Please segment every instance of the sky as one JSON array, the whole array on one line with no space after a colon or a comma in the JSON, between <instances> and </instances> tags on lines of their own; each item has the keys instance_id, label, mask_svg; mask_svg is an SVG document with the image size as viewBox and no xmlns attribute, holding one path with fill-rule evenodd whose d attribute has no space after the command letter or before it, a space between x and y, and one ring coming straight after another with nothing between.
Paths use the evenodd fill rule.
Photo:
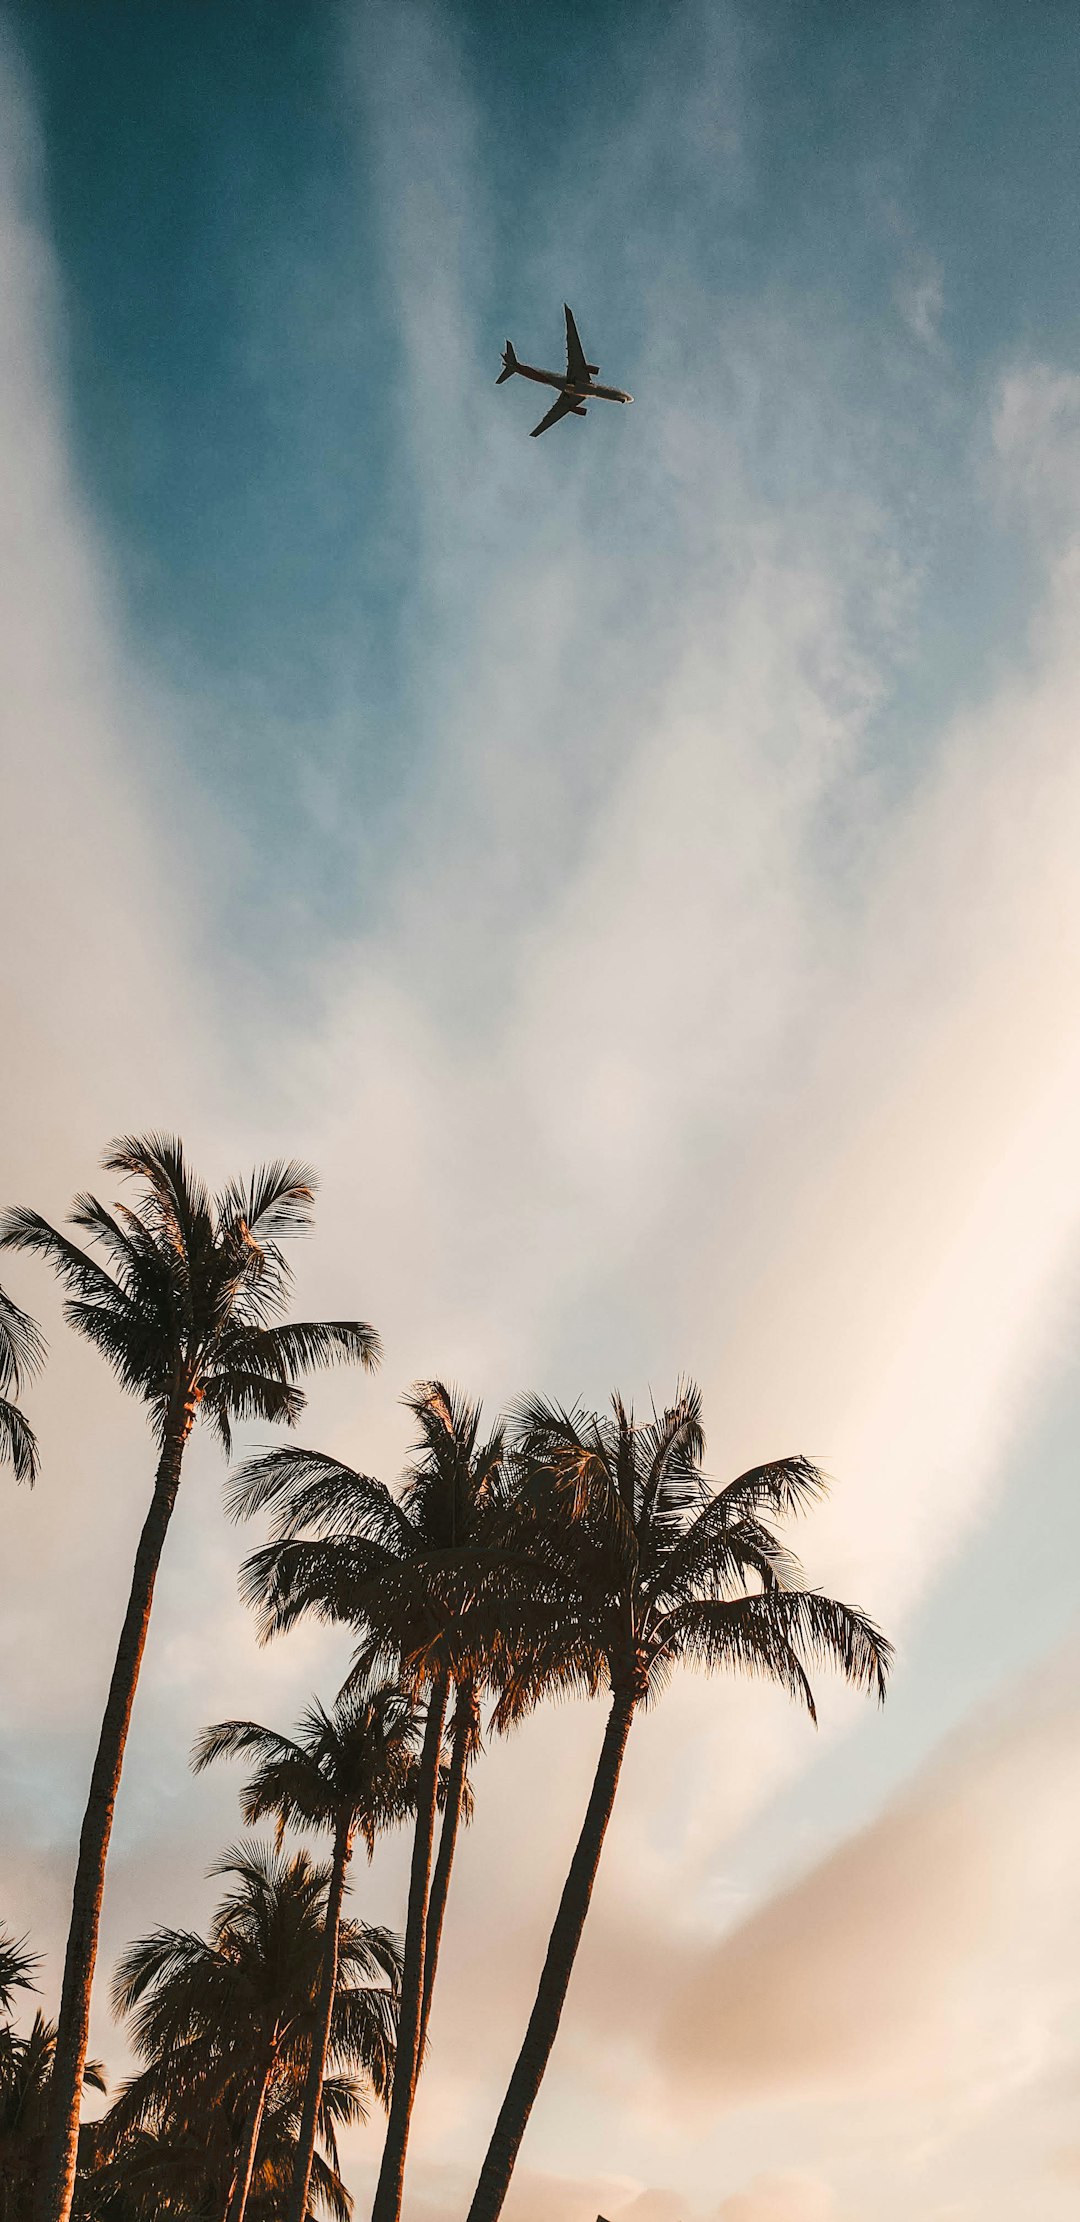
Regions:
<instances>
[{"instance_id":1,"label":"sky","mask_svg":"<svg viewBox=\"0 0 1080 2222\"><path fill-rule=\"evenodd\" d=\"M0 8L0 600L4 1195L60 1217L116 1132L176 1129L211 1181L280 1152L320 1170L318 1227L295 1259L303 1312L372 1319L386 1346L382 1372L314 1386L303 1439L392 1479L409 1441L402 1389L437 1371L498 1409L515 1395L667 1397L683 1371L702 1383L712 1475L797 1449L827 1466L833 1491L795 1538L812 1579L873 1612L899 1647L884 1711L824 1685L817 1732L775 1692L683 1679L636 1729L567 2013L506 2211L516 2222L1007 2222L1071 2217L1080 2181L1080 1637L1077 1618L1080 1265L1080 640L1080 258L1075 11L1054 1L709 4L357 5L11 0ZM0 1493L0 1919L45 1949L44 2001L55 2004L76 1831L152 1456L142 1417L65 1330L43 1269L9 1259L4 1283L47 1327L51 1362L26 1401L44 1456L38 1488ZM130 2065L105 1982L119 1949L154 1924L204 1921L215 1897L205 1870L237 1832L236 1778L187 1772L197 1730L227 1714L288 1726L313 1691L332 1695L348 1646L312 1630L260 1651L235 1589L247 1535L226 1523L214 1446L193 1444L156 1601L110 1863L92 2043L115 2081ZM518 2043L602 1728L598 1706L545 1712L483 1758L455 1882L410 2167L409 2217L444 2222L463 2213ZM637 397L530 443L531 393L495 383L501 346L558 365L565 298L603 375ZM390 1841L353 1881L357 1912L400 1920L406 1847ZM359 2214L378 2160L374 2126L346 2146Z\"/></svg>"}]
</instances>

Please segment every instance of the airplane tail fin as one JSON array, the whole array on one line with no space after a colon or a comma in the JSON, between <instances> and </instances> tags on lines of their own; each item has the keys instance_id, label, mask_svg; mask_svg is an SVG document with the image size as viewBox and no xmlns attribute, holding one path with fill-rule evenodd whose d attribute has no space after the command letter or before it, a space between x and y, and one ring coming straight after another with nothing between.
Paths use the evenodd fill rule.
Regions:
<instances>
[{"instance_id":1,"label":"airplane tail fin","mask_svg":"<svg viewBox=\"0 0 1080 2222\"><path fill-rule=\"evenodd\" d=\"M511 342L507 340L503 353L503 369L495 384L501 384L512 375L519 367L515 352Z\"/></svg>"}]
</instances>

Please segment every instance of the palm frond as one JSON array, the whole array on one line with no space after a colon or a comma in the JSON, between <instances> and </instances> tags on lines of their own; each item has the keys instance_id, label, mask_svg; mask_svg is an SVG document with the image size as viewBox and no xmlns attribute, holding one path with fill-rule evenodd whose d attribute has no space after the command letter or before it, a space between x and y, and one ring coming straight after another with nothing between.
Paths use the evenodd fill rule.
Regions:
<instances>
[{"instance_id":1,"label":"palm frond","mask_svg":"<svg viewBox=\"0 0 1080 2222\"><path fill-rule=\"evenodd\" d=\"M0 1392L20 1393L26 1381L40 1370L45 1361L46 1345L43 1336L35 1321L25 1312L0 1287Z\"/></svg>"},{"instance_id":2,"label":"palm frond","mask_svg":"<svg viewBox=\"0 0 1080 2222\"><path fill-rule=\"evenodd\" d=\"M11 1466L17 1480L33 1487L37 1477L39 1460L36 1438L26 1418L15 1404L0 1395L0 1464L7 1462Z\"/></svg>"},{"instance_id":3,"label":"palm frond","mask_svg":"<svg viewBox=\"0 0 1080 2222\"><path fill-rule=\"evenodd\" d=\"M30 1207L12 1206L0 1213L0 1248L25 1251L44 1256L68 1287L81 1297L107 1305L126 1302L124 1292L100 1264Z\"/></svg>"},{"instance_id":4,"label":"palm frond","mask_svg":"<svg viewBox=\"0 0 1080 2222\"><path fill-rule=\"evenodd\" d=\"M41 1962L41 1954L27 1949L26 1937L17 1938L4 1929L0 1929L0 2012L11 2012L13 2003L12 1993L17 1989L33 1990L38 1988L34 1979Z\"/></svg>"},{"instance_id":5,"label":"palm frond","mask_svg":"<svg viewBox=\"0 0 1080 2222\"><path fill-rule=\"evenodd\" d=\"M258 1168L246 1183L230 1181L217 1200L217 1216L222 1226L241 1228L260 1245L307 1232L313 1223L312 1207L319 1180L313 1169L302 1162L277 1160Z\"/></svg>"}]
</instances>

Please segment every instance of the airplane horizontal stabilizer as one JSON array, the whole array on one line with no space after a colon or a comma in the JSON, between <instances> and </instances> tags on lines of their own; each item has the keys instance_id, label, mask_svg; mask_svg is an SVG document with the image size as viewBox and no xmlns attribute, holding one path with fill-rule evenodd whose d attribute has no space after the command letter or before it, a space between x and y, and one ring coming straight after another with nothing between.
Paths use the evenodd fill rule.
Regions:
<instances>
[{"instance_id":1,"label":"airplane horizontal stabilizer","mask_svg":"<svg viewBox=\"0 0 1080 2222\"><path fill-rule=\"evenodd\" d=\"M497 385L506 381L518 368L518 362L511 342L507 340L503 355L503 369L496 381Z\"/></svg>"}]
</instances>

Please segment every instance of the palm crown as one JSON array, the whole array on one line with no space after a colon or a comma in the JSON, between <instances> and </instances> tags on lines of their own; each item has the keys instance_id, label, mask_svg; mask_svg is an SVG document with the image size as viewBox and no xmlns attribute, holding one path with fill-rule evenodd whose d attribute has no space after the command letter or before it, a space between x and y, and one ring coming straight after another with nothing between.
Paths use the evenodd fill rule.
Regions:
<instances>
[{"instance_id":1,"label":"palm crown","mask_svg":"<svg viewBox=\"0 0 1080 2222\"><path fill-rule=\"evenodd\" d=\"M255 1769L241 1796L242 1817L249 1826L271 1815L277 1819L279 1846L286 1827L333 1832L343 1821L349 1839L358 1830L371 1857L378 1833L406 1818L415 1805L416 1760L421 1730L414 1705L398 1685L344 1692L330 1712L315 1700L302 1717L296 1738L287 1737L251 1721L222 1722L205 1730L196 1742L192 1764L198 1772L222 1756L249 1757Z\"/></svg>"},{"instance_id":2,"label":"palm crown","mask_svg":"<svg viewBox=\"0 0 1080 2222\"><path fill-rule=\"evenodd\" d=\"M145 2064L118 2097L97 2138L98 2154L130 2190L146 2172L152 2194L175 2167L181 2184L205 2175L218 2129L227 2128L222 2159L233 2156L224 2199L231 2215L242 2216L249 2197L288 2181L313 2030L313 1997L321 1958L329 1871L301 1852L290 1858L254 1841L227 1852L214 1871L231 1879L207 1937L162 1927L127 1948L112 1985L114 2009L128 2016L132 2039ZM330 2053L338 2070L360 2070L369 2088L384 2098L392 2072L395 2006L401 1964L397 1939L384 1930L349 1920L341 1924L330 2034ZM320 2095L319 2128L330 2162L336 2166L334 2123L364 2117L362 2086L347 2072L328 2078ZM349 2205L331 2169L316 2159L314 2183L324 2202L344 2213Z\"/></svg>"},{"instance_id":3,"label":"palm crown","mask_svg":"<svg viewBox=\"0 0 1080 2222\"><path fill-rule=\"evenodd\" d=\"M525 1611L507 1618L506 1670L496 1718L513 1719L553 1683L595 1694L605 1687L642 1702L658 1694L676 1663L762 1674L779 1682L817 1718L807 1667L819 1662L837 1665L848 1680L883 1697L890 1647L867 1616L806 1586L798 1560L771 1524L806 1508L827 1486L821 1472L802 1455L771 1461L716 1489L700 1470L704 1447L700 1393L694 1384L682 1384L672 1405L641 1423L616 1395L606 1415L563 1409L536 1397L522 1401L512 1418L512 1454L517 1483L510 1514L530 1576Z\"/></svg>"},{"instance_id":4,"label":"palm crown","mask_svg":"<svg viewBox=\"0 0 1080 2222\"><path fill-rule=\"evenodd\" d=\"M34 1251L46 1257L68 1288L65 1318L101 1351L125 1388L147 1402L160 1440L179 1404L197 1407L216 1428L228 1454L233 1419L250 1417L294 1423L305 1402L295 1376L339 1359L374 1366L379 1356L379 1336L365 1322L281 1323L292 1280L280 1242L309 1228L315 1183L311 1170L297 1162L277 1162L212 1196L188 1166L181 1143L170 1136L119 1139L104 1155L104 1168L145 1184L138 1209L119 1203L111 1211L90 1193L77 1196L68 1219L101 1251L105 1264L26 1206L9 1208L0 1220L0 1246Z\"/></svg>"},{"instance_id":5,"label":"palm crown","mask_svg":"<svg viewBox=\"0 0 1080 2222\"><path fill-rule=\"evenodd\" d=\"M114 2011L128 2016L133 2045L147 2058L174 2056L186 2045L222 2044L238 2063L247 2058L304 2056L309 2043L313 1991L322 1949L322 1913L329 1871L302 1850L287 1857L255 1841L230 1849L211 1871L232 1878L205 1939L193 1932L160 1928L129 1946L119 1962L112 1989ZM339 1957L343 1981L338 1995L333 2049L339 2058L359 2059L378 2096L388 2087L392 2055L393 2001L399 1974L399 1944L389 1931L352 1921L342 1923Z\"/></svg>"}]
</instances>

